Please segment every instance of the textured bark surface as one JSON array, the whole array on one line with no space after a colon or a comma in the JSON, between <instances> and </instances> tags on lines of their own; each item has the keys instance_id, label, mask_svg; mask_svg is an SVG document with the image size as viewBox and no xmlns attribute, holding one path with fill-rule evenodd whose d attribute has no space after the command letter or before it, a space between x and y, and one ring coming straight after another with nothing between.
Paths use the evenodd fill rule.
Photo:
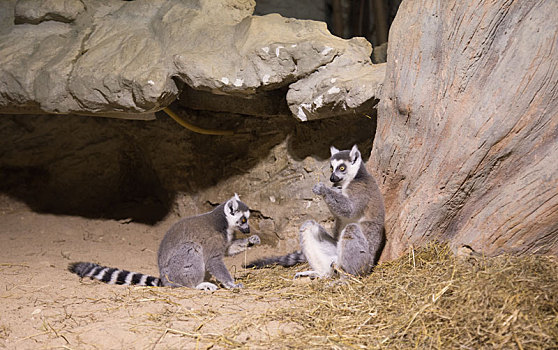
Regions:
<instances>
[{"instance_id":1,"label":"textured bark surface","mask_svg":"<svg viewBox=\"0 0 558 350\"><path fill-rule=\"evenodd\" d=\"M433 239L449 240L453 246L468 245L477 251L492 255L504 252L519 253L558 253L558 20L558 1L492 1L488 2L438 1L404 1L391 28L387 73L379 113L375 143L368 167L377 178L385 197L388 243L382 259L390 259L402 254L409 245L417 245Z\"/></svg>"}]
</instances>

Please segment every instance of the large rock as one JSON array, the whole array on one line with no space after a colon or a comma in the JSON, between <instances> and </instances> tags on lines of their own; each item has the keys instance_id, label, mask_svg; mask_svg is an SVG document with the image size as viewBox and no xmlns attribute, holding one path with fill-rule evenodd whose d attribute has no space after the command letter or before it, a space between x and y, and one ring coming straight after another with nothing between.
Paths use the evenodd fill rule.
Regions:
<instances>
[{"instance_id":1,"label":"large rock","mask_svg":"<svg viewBox=\"0 0 558 350\"><path fill-rule=\"evenodd\" d=\"M391 28L386 81L380 105L375 143L368 169L375 174L385 197L388 242L383 258L393 258L401 254L410 245L418 245L433 239L448 240L455 246L468 245L477 251L492 255L504 252L519 253L558 253L558 46L556 41L558 30L558 2L545 0L512 2L500 0L478 6L468 2L452 0L448 1L404 1Z\"/></svg>"},{"instance_id":2,"label":"large rock","mask_svg":"<svg viewBox=\"0 0 558 350\"><path fill-rule=\"evenodd\" d=\"M385 73L385 64L373 66L367 59L359 62L354 62L354 58L344 57L335 58L328 66L319 69L311 75L292 84L287 94L287 102L292 113L301 121L346 114L350 112L357 113L369 113L377 103L375 96L379 96ZM371 52L367 50L367 55L362 57L369 57Z\"/></svg>"},{"instance_id":3,"label":"large rock","mask_svg":"<svg viewBox=\"0 0 558 350\"><path fill-rule=\"evenodd\" d=\"M0 113L75 113L137 118L151 118L152 114L173 102L186 87L191 97L193 91L246 99L244 105L253 104L259 94L275 97L275 104L289 105L277 110L281 113L292 111L298 119L305 120L331 116L333 108L336 115L360 112L374 104L378 86L383 80L383 70L370 63L370 44L362 39L343 40L330 34L323 22L288 19L277 15L251 16L255 4L253 0L127 1L89 0L50 0L39 3L27 0L1 4L2 8L13 15L2 15L12 25L2 24L0 34ZM194 102L192 108L217 109ZM238 107L234 112L243 113L243 103L237 103ZM281 92L269 95L270 90Z\"/></svg>"}]
</instances>

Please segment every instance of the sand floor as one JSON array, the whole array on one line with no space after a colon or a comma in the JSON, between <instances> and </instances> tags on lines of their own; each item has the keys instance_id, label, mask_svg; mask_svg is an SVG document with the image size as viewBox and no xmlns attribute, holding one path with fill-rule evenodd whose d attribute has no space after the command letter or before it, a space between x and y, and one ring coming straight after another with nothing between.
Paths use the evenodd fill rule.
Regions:
<instances>
[{"instance_id":1,"label":"sand floor","mask_svg":"<svg viewBox=\"0 0 558 350\"><path fill-rule=\"evenodd\" d=\"M176 218L163 221L153 226L131 222L35 213L23 205L4 200L0 207L0 347L11 349L180 349L244 347L257 348L258 339L289 331L290 324L273 323L260 325L251 322L254 318L289 302L269 293L247 288L235 291L221 290L212 293L181 288L176 289L145 287L113 286L86 279L80 281L79 277L67 271L67 264L76 261L92 261L102 264L157 275L156 253L160 239ZM248 272L241 268L242 262L271 252L269 247L261 246L225 260L233 276L241 280Z\"/></svg>"}]
</instances>

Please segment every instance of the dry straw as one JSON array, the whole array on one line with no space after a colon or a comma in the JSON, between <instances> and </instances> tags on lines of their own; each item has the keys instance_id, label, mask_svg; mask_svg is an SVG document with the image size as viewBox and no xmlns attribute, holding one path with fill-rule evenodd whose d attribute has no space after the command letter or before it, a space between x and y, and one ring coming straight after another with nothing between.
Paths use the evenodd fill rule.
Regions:
<instances>
[{"instance_id":1,"label":"dry straw","mask_svg":"<svg viewBox=\"0 0 558 350\"><path fill-rule=\"evenodd\" d=\"M413 251L397 260L378 265L370 276L359 278L348 276L331 279L293 281L294 272L309 268L305 265L289 269L278 267L259 270L238 269L235 278L244 284L244 289L231 291L222 290L209 294L182 288L133 287L112 289L115 297L83 301L81 295L64 303L70 308L67 315L46 317L43 331L18 340L22 348L30 338L37 341L47 337L67 348L84 347L84 328L79 326L123 310L134 316L124 317L120 326L145 337L135 348L156 349L174 348L217 349L503 349L558 349L558 261L556 257L535 255L455 258L446 245L432 244ZM10 329L0 326L0 340L10 338Z\"/></svg>"},{"instance_id":2,"label":"dry straw","mask_svg":"<svg viewBox=\"0 0 558 350\"><path fill-rule=\"evenodd\" d=\"M409 255L392 262L380 264L371 275L364 278L350 278L343 280L321 280L303 284L291 281L295 270L277 267L272 269L249 271L241 278L247 289L263 292L267 296L279 297L290 302L249 322L231 327L227 338L234 339L251 327L264 324L285 325L288 330L257 341L237 343L234 347L282 349L286 348L307 349L337 348L342 349L394 348L475 349L558 349L558 262L556 257L531 255L527 256L514 256L504 255L492 258L476 257L456 258L446 245L431 244L424 248L410 251Z\"/></svg>"}]
</instances>

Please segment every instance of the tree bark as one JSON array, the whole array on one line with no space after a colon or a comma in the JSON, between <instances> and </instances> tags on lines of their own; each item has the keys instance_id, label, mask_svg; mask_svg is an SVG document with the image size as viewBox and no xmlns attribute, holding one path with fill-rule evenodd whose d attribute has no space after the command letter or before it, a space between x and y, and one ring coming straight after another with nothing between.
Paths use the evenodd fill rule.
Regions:
<instances>
[{"instance_id":1,"label":"tree bark","mask_svg":"<svg viewBox=\"0 0 558 350\"><path fill-rule=\"evenodd\" d=\"M391 28L386 78L378 113L378 128L368 168L376 176L385 198L387 243L382 259L391 259L401 255L409 245L419 245L434 239L451 242L451 246L467 245L490 256L502 253L558 253L558 20L558 2L550 0L507 1L503 0L466 2L457 0L443 1L428 0L424 1L404 1Z\"/></svg>"}]
</instances>

